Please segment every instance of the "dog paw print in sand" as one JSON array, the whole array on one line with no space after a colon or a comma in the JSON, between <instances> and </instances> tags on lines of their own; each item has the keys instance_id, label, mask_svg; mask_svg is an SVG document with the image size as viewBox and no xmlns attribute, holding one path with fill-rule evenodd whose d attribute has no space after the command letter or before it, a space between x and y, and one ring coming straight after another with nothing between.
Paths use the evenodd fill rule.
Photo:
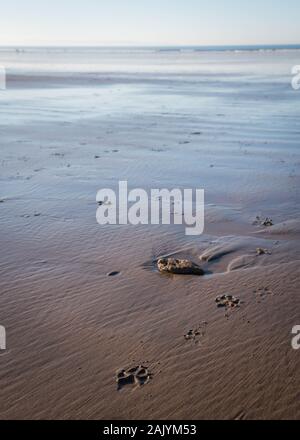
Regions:
<instances>
[{"instance_id":1,"label":"dog paw print in sand","mask_svg":"<svg viewBox=\"0 0 300 440\"><path fill-rule=\"evenodd\" d=\"M254 294L255 294L258 301L259 302L268 296L273 295L273 293L270 289L269 287L262 287L255 290L254 289Z\"/></svg>"},{"instance_id":2,"label":"dog paw print in sand","mask_svg":"<svg viewBox=\"0 0 300 440\"><path fill-rule=\"evenodd\" d=\"M116 378L118 390L121 390L123 387L128 386L140 387L146 384L150 381L151 377L147 367L141 366L131 368L127 369L123 369L117 373L117 378Z\"/></svg>"},{"instance_id":3,"label":"dog paw print in sand","mask_svg":"<svg viewBox=\"0 0 300 440\"><path fill-rule=\"evenodd\" d=\"M253 223L253 225L257 226L261 226L268 227L274 226L274 223L272 219L268 217L264 219L259 216L258 215Z\"/></svg>"},{"instance_id":4,"label":"dog paw print in sand","mask_svg":"<svg viewBox=\"0 0 300 440\"><path fill-rule=\"evenodd\" d=\"M216 303L219 308L225 308L227 311L240 307L241 302L240 299L237 298L231 295L223 295L216 298Z\"/></svg>"},{"instance_id":5,"label":"dog paw print in sand","mask_svg":"<svg viewBox=\"0 0 300 440\"><path fill-rule=\"evenodd\" d=\"M270 255L272 254L270 250L262 248L257 248L256 250L256 254L257 256L266 255Z\"/></svg>"},{"instance_id":6,"label":"dog paw print in sand","mask_svg":"<svg viewBox=\"0 0 300 440\"><path fill-rule=\"evenodd\" d=\"M188 331L188 333L184 335L185 340L194 342L196 344L201 344L206 334L207 322L203 322L196 328Z\"/></svg>"}]
</instances>

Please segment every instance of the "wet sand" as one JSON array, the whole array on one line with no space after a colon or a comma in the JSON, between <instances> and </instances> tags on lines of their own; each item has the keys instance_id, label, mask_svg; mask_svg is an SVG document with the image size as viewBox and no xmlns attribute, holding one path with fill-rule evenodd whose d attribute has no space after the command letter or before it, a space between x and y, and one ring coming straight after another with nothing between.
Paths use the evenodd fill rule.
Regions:
<instances>
[{"instance_id":1,"label":"wet sand","mask_svg":"<svg viewBox=\"0 0 300 440\"><path fill-rule=\"evenodd\" d=\"M215 73L209 76L207 69L213 55L209 54L204 70L195 73L180 71L110 73L106 72L46 73L22 71L22 59L8 71L8 90L0 92L0 196L1 242L0 265L0 324L7 328L7 350L0 354L0 419L37 419L299 419L300 354L291 348L292 328L300 323L300 250L299 189L300 93L291 89L288 65L299 62L299 51L277 53L214 55ZM205 231L201 237L186 237L184 226L99 226L96 221L96 193L101 187L117 188L118 180L127 180L131 188L205 188ZM201 265L207 273L204 277L161 275L156 269L156 260L164 256L187 258ZM240 305L229 310L217 306L216 298L229 294L240 300ZM273 219L274 227L255 224L256 216ZM131 368L135 379L127 380Z\"/></svg>"}]
</instances>

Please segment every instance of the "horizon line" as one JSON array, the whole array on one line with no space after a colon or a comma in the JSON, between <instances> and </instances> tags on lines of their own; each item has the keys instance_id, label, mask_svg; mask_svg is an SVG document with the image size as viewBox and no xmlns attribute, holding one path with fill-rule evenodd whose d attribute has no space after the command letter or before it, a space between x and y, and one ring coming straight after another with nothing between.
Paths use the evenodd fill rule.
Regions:
<instances>
[{"instance_id":1,"label":"horizon line","mask_svg":"<svg viewBox=\"0 0 300 440\"><path fill-rule=\"evenodd\" d=\"M132 48L139 47L143 48L150 47L148 48L165 47L172 47L176 48L179 47L186 48L201 47L206 48L219 47L221 48L232 47L295 47L300 46L300 42L298 43L270 43L248 44L185 44L157 43L153 44L147 43L141 44L143 43L89 43L70 43L62 44L64 43L48 44L43 43L31 44L20 44L16 43L2 44L0 42L0 48L15 48L13 47L30 48L37 47L54 48L65 47L63 48L76 47L85 47L89 48L93 47L102 48L111 48L118 47Z\"/></svg>"}]
</instances>

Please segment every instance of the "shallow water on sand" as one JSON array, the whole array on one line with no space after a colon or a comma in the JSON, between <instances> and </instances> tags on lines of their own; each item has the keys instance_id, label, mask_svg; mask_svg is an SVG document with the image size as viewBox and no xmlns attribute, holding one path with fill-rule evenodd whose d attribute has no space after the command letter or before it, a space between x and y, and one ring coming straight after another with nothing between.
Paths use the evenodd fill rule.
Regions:
<instances>
[{"instance_id":1,"label":"shallow water on sand","mask_svg":"<svg viewBox=\"0 0 300 440\"><path fill-rule=\"evenodd\" d=\"M9 350L0 357L2 398L0 414L1 418L152 418L230 418L299 417L299 357L290 348L291 328L299 322L299 189L300 93L291 88L291 67L300 63L300 50L245 52L141 52L85 53L0 52L0 63L8 67L7 91L0 91L0 211L1 227L0 324L7 328ZM119 180L128 180L130 188L204 188L206 204L205 232L201 237L185 237L183 226L99 226L96 222L96 192L103 187L116 188ZM160 276L155 270L154 260L163 255L176 255L206 264L207 276L202 279ZM117 391L115 375L119 369L145 364L154 377L140 389ZM243 301L241 308L227 317L216 308L215 298L226 293L235 295ZM205 337L200 345L187 344L183 335L203 320L207 322ZM257 215L272 218L274 226L267 229L252 225ZM269 253L257 257L256 248L268 249ZM210 261L201 262L202 255L210 255ZM118 276L106 277L109 272L118 272Z\"/></svg>"}]
</instances>

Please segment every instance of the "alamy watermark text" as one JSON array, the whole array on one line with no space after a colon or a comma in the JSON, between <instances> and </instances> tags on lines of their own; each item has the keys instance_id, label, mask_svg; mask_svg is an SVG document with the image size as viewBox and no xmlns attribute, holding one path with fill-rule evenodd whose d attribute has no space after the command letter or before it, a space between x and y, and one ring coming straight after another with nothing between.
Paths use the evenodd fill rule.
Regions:
<instances>
[{"instance_id":1,"label":"alamy watermark text","mask_svg":"<svg viewBox=\"0 0 300 440\"><path fill-rule=\"evenodd\" d=\"M4 326L0 326L0 350L6 350L6 330Z\"/></svg>"},{"instance_id":2,"label":"alamy watermark text","mask_svg":"<svg viewBox=\"0 0 300 440\"><path fill-rule=\"evenodd\" d=\"M113 189L102 189L97 192L96 200L99 206L96 213L97 222L101 225L125 225L129 224L134 225L169 225L173 223L175 225L186 225L185 231L186 235L201 235L204 230L204 190L200 189L174 189L170 190L166 189L152 189L148 191L139 188L128 191L128 185L127 181L119 181L118 194Z\"/></svg>"}]
</instances>

